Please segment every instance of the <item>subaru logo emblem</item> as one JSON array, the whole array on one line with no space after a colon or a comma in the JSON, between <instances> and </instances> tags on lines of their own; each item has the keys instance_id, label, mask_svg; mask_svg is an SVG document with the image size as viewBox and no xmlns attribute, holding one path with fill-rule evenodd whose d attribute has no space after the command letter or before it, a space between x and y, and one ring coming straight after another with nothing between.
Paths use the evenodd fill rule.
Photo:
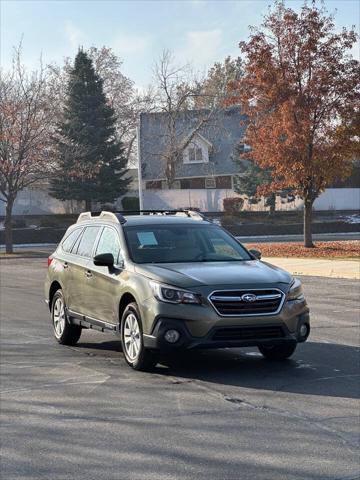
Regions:
<instances>
[{"instance_id":1,"label":"subaru logo emblem","mask_svg":"<svg viewBox=\"0 0 360 480\"><path fill-rule=\"evenodd\" d=\"M245 302L251 303L255 301L256 301L256 295L252 294L253 293L249 293L241 296L241 300Z\"/></svg>"}]
</instances>

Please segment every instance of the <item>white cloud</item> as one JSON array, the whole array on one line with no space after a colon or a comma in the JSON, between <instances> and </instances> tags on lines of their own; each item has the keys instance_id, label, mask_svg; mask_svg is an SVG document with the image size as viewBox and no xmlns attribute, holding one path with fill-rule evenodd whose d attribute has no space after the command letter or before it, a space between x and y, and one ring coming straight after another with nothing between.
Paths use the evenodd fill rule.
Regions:
<instances>
[{"instance_id":1,"label":"white cloud","mask_svg":"<svg viewBox=\"0 0 360 480\"><path fill-rule=\"evenodd\" d=\"M116 36L112 42L112 46L115 51L121 55L141 53L145 51L150 45L150 39L147 37L135 35L127 34L121 34Z\"/></svg>"},{"instance_id":2,"label":"white cloud","mask_svg":"<svg viewBox=\"0 0 360 480\"><path fill-rule=\"evenodd\" d=\"M186 33L186 37L184 45L178 49L175 53L176 58L183 62L190 62L199 66L203 65L204 66L210 64L218 58L222 40L222 30L218 29L213 30L197 31L191 31Z\"/></svg>"},{"instance_id":3,"label":"white cloud","mask_svg":"<svg viewBox=\"0 0 360 480\"><path fill-rule=\"evenodd\" d=\"M65 24L65 35L67 40L70 44L73 49L76 49L84 43L86 42L87 38L84 32L75 25L72 21L68 20Z\"/></svg>"}]
</instances>

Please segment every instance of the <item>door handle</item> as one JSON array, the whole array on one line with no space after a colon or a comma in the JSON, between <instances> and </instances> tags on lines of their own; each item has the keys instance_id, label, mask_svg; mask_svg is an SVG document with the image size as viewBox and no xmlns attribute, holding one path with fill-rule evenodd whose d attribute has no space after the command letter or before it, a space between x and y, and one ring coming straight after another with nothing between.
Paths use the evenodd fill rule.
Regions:
<instances>
[{"instance_id":1,"label":"door handle","mask_svg":"<svg viewBox=\"0 0 360 480\"><path fill-rule=\"evenodd\" d=\"M93 275L91 271L89 270L87 270L85 274L85 275L87 278L91 278Z\"/></svg>"},{"instance_id":2,"label":"door handle","mask_svg":"<svg viewBox=\"0 0 360 480\"><path fill-rule=\"evenodd\" d=\"M68 262L64 262L63 267L65 269L67 269L69 267Z\"/></svg>"}]
</instances>

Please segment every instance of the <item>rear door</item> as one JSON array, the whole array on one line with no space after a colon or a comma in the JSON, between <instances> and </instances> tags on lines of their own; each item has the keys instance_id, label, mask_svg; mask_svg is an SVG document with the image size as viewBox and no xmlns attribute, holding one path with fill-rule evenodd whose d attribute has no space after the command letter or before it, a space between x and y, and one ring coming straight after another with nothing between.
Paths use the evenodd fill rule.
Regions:
<instances>
[{"instance_id":1,"label":"rear door","mask_svg":"<svg viewBox=\"0 0 360 480\"><path fill-rule=\"evenodd\" d=\"M114 268L94 265L93 260L89 261L88 269L91 274L87 280L87 293L89 296L86 305L87 316L113 324L117 324L118 316L119 282L124 274L122 268L116 268L122 261L119 233L116 229L110 226L104 226L95 250L94 255L105 253L111 253L114 258Z\"/></svg>"},{"instance_id":2,"label":"rear door","mask_svg":"<svg viewBox=\"0 0 360 480\"><path fill-rule=\"evenodd\" d=\"M91 226L86 226L81 236L77 241L73 248L71 253L74 257L71 267L71 280L68 297L68 308L76 313L84 315L87 308L86 304L89 300L88 286L90 275L87 267L93 254L97 238L100 232L100 226L93 225Z\"/></svg>"},{"instance_id":3,"label":"rear door","mask_svg":"<svg viewBox=\"0 0 360 480\"><path fill-rule=\"evenodd\" d=\"M56 252L56 256L58 263L56 270L64 293L66 305L70 308L70 304L72 303L72 298L74 294L74 274L76 262L77 260L75 255L73 255L72 251L74 247L78 242L81 237L83 231L83 227L78 227L70 230L69 232L59 246Z\"/></svg>"}]
</instances>

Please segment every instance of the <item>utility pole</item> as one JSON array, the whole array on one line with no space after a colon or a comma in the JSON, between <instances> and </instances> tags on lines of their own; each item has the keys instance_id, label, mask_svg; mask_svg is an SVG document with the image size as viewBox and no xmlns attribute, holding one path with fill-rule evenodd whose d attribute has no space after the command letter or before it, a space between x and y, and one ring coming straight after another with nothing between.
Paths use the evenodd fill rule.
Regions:
<instances>
[{"instance_id":1,"label":"utility pole","mask_svg":"<svg viewBox=\"0 0 360 480\"><path fill-rule=\"evenodd\" d=\"M141 113L139 116L137 128L137 143L138 165L138 180L139 202L139 206L140 210L143 210L143 192L142 175L141 154L140 136L141 128Z\"/></svg>"}]
</instances>

